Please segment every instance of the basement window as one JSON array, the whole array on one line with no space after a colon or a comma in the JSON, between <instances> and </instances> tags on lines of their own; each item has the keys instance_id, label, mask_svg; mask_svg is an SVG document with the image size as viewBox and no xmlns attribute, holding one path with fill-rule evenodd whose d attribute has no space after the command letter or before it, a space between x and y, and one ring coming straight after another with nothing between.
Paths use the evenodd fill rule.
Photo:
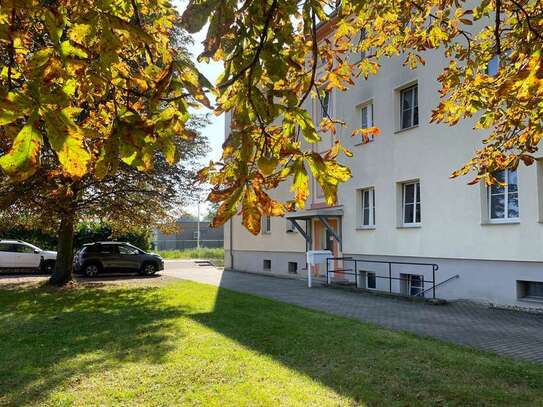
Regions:
<instances>
[{"instance_id":1,"label":"basement window","mask_svg":"<svg viewBox=\"0 0 543 407\"><path fill-rule=\"evenodd\" d=\"M297 262L288 262L288 273L291 274L297 274L298 266Z\"/></svg>"},{"instance_id":2,"label":"basement window","mask_svg":"<svg viewBox=\"0 0 543 407\"><path fill-rule=\"evenodd\" d=\"M263 262L263 269L266 271L271 271L271 260L268 259L264 259Z\"/></svg>"},{"instance_id":3,"label":"basement window","mask_svg":"<svg viewBox=\"0 0 543 407\"><path fill-rule=\"evenodd\" d=\"M535 301L539 301L543 302L543 282L527 281L517 281L517 295L519 299L523 299Z\"/></svg>"}]
</instances>

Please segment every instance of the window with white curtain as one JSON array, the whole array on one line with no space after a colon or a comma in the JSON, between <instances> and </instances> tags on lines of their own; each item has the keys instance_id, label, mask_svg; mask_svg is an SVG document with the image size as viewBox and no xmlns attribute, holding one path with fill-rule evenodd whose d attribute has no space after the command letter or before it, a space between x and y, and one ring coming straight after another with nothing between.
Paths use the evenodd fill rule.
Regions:
<instances>
[{"instance_id":1,"label":"window with white curtain","mask_svg":"<svg viewBox=\"0 0 543 407\"><path fill-rule=\"evenodd\" d=\"M360 190L361 198L361 226L368 228L375 226L375 189L373 187Z\"/></svg>"},{"instance_id":2,"label":"window with white curtain","mask_svg":"<svg viewBox=\"0 0 543 407\"><path fill-rule=\"evenodd\" d=\"M403 225L405 226L420 225L421 221L421 210L420 187L420 183L418 180L413 182L408 182L403 184L403 197L402 201L403 217Z\"/></svg>"},{"instance_id":3,"label":"window with white curtain","mask_svg":"<svg viewBox=\"0 0 543 407\"><path fill-rule=\"evenodd\" d=\"M417 126L419 123L418 98L418 86L414 85L400 91L400 130L407 129Z\"/></svg>"},{"instance_id":4,"label":"window with white curtain","mask_svg":"<svg viewBox=\"0 0 543 407\"><path fill-rule=\"evenodd\" d=\"M495 184L488 187L488 196L489 218L491 222L500 222L515 221L519 219L518 175L516 170L503 170L494 174L494 176L502 185Z\"/></svg>"}]
</instances>

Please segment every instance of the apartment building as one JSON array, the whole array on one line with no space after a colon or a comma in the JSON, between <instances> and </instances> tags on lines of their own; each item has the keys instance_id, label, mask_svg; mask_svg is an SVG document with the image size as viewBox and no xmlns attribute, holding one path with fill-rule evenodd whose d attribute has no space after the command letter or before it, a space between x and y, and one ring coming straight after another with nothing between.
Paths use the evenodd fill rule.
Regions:
<instances>
[{"instance_id":1,"label":"apartment building","mask_svg":"<svg viewBox=\"0 0 543 407\"><path fill-rule=\"evenodd\" d=\"M506 171L497 175L508 186L467 185L469 178L449 179L450 174L464 164L481 144L484 134L473 130L473 122L464 121L453 127L430 124L431 111L439 102L437 77L446 64L441 53L425 53L426 65L414 70L404 67L400 58L384 60L378 75L359 82L346 92L333 92L326 96L323 106L311 100L306 106L318 124L323 115L322 108L348 124L347 128L338 129L338 137L354 153L354 157L341 159L352 169L353 179L340 186L337 206L327 208L322 192L315 183L305 210L289 214L284 218L264 218L261 235L255 237L244 229L238 216L225 226L225 263L227 268L263 273L291 275L303 278L307 277L306 250L330 249L334 257L356 259L357 285L362 288L389 291L400 294L426 296L433 295L433 285L436 297L451 300L465 299L500 305L543 308L543 159L530 167L521 166L515 171ZM378 126L382 132L366 145L350 135L355 128ZM328 265L331 270L353 269L353 261L334 260ZM332 139L325 135L322 141L313 147L321 153L330 148ZM353 275L339 272L331 274L334 280L353 282ZM290 196L289 185L282 185L276 193L287 200ZM311 270L315 277L326 277L325 266ZM488 68L491 75L497 64L492 63Z\"/></svg>"}]
</instances>

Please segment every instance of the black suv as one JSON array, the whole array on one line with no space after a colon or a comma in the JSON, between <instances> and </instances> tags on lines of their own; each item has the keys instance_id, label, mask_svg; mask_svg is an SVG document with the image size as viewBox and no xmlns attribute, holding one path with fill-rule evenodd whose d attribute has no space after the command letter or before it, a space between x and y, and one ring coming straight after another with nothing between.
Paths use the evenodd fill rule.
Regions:
<instances>
[{"instance_id":1,"label":"black suv","mask_svg":"<svg viewBox=\"0 0 543 407\"><path fill-rule=\"evenodd\" d=\"M146 252L128 243L120 242L98 242L96 243L86 244L78 251L74 257L74 271L89 277L93 277L105 271L114 272L135 272L144 275L152 275L159 271L164 269L163 259L158 255Z\"/></svg>"}]
</instances>

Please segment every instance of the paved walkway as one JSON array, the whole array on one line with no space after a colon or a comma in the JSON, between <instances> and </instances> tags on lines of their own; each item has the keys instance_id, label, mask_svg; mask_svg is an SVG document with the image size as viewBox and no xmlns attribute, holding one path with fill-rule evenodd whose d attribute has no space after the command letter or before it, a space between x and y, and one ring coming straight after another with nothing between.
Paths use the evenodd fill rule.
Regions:
<instances>
[{"instance_id":1,"label":"paved walkway","mask_svg":"<svg viewBox=\"0 0 543 407\"><path fill-rule=\"evenodd\" d=\"M219 271L211 267L196 267L190 262L167 262L165 274L174 277L215 285L240 292L253 294L309 308L376 324L384 327L433 337L458 344L471 346L483 350L539 362L543 362L543 316L504 310L491 309L469 303L460 302L443 305L432 305L331 288L319 287L308 289L303 281L277 278L243 273Z\"/></svg>"}]
</instances>

